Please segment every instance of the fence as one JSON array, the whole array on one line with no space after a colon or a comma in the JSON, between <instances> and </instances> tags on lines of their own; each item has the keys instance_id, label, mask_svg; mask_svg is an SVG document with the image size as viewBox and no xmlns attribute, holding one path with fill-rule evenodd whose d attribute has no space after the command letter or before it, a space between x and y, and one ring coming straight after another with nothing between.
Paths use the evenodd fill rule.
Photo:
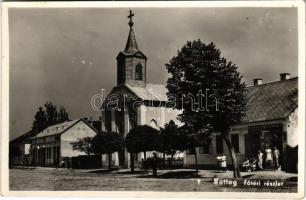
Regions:
<instances>
[{"instance_id":1,"label":"fence","mask_svg":"<svg viewBox=\"0 0 306 200\"><path fill-rule=\"evenodd\" d=\"M156 164L157 168L164 169L176 169L183 168L183 159L175 159L171 160L171 159L164 160L160 158L157 158L155 162L156 162ZM143 159L142 164L142 168L152 168L152 167L154 160L152 158L148 158L145 162Z\"/></svg>"},{"instance_id":2,"label":"fence","mask_svg":"<svg viewBox=\"0 0 306 200\"><path fill-rule=\"evenodd\" d=\"M88 169L101 168L102 166L102 160L101 156L91 155L84 155L86 156L81 155L83 156L72 157L71 160L71 168L80 169Z\"/></svg>"}]
</instances>

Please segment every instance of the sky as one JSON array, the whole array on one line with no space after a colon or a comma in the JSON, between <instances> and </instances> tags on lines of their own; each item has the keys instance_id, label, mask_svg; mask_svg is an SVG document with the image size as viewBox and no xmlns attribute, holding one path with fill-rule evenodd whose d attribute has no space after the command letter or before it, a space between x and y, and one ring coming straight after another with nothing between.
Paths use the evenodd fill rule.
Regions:
<instances>
[{"instance_id":1,"label":"sky","mask_svg":"<svg viewBox=\"0 0 306 200\"><path fill-rule=\"evenodd\" d=\"M129 8L9 8L10 88L10 140L30 130L38 107L49 101L58 106L64 106L68 112L70 119L86 117L92 117L97 120L101 113L92 109L90 101L93 95L100 93L103 88L107 94L116 84L116 57L120 51L124 50L129 30L127 15L129 14ZM261 78L266 82L279 80L279 74L283 72L291 73L291 77L296 77L298 73L297 8L137 8L133 9L134 14L134 31L139 49L148 57L147 66L147 76L148 82L165 84L168 77L165 65L186 42L199 39L205 43L214 42L221 51L221 55L238 66L238 71L242 74L247 85L251 85L254 78Z\"/></svg>"}]
</instances>

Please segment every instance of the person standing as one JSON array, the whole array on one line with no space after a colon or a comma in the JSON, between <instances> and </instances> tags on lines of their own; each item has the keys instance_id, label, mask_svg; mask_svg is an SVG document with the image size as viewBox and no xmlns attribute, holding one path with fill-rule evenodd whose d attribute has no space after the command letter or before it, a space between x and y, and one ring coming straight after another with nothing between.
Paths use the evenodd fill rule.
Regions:
<instances>
[{"instance_id":1,"label":"person standing","mask_svg":"<svg viewBox=\"0 0 306 200\"><path fill-rule=\"evenodd\" d=\"M266 165L267 166L271 166L273 163L272 155L272 151L268 145L265 151L266 155L266 161L265 159Z\"/></svg>"},{"instance_id":2,"label":"person standing","mask_svg":"<svg viewBox=\"0 0 306 200\"><path fill-rule=\"evenodd\" d=\"M226 173L227 167L226 160L226 156L227 155L223 154L221 156L221 167L224 173L225 171Z\"/></svg>"},{"instance_id":3,"label":"person standing","mask_svg":"<svg viewBox=\"0 0 306 200\"><path fill-rule=\"evenodd\" d=\"M216 158L217 160L218 169L221 170L222 169L221 164L221 156L219 153Z\"/></svg>"},{"instance_id":4,"label":"person standing","mask_svg":"<svg viewBox=\"0 0 306 200\"><path fill-rule=\"evenodd\" d=\"M152 162L153 160L152 164L153 176L157 176L157 160L158 158L156 152L154 152L153 154L153 158Z\"/></svg>"},{"instance_id":5,"label":"person standing","mask_svg":"<svg viewBox=\"0 0 306 200\"><path fill-rule=\"evenodd\" d=\"M262 154L261 150L258 150L257 158L258 160L258 167L261 171L263 168L263 152Z\"/></svg>"},{"instance_id":6,"label":"person standing","mask_svg":"<svg viewBox=\"0 0 306 200\"><path fill-rule=\"evenodd\" d=\"M276 170L277 169L279 168L279 158L280 154L279 150L275 147L274 148L273 154L275 163Z\"/></svg>"}]
</instances>

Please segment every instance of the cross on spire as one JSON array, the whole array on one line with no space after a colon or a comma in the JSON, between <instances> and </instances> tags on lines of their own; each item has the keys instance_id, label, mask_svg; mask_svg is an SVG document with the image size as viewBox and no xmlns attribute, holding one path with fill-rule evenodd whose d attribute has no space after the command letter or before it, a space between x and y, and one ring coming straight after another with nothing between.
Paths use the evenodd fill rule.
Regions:
<instances>
[{"instance_id":1,"label":"cross on spire","mask_svg":"<svg viewBox=\"0 0 306 200\"><path fill-rule=\"evenodd\" d=\"M131 10L130 9L130 14L126 17L130 19L128 24L129 24L130 27L132 27L134 23L133 24L132 17L134 16L134 12L133 14Z\"/></svg>"}]
</instances>

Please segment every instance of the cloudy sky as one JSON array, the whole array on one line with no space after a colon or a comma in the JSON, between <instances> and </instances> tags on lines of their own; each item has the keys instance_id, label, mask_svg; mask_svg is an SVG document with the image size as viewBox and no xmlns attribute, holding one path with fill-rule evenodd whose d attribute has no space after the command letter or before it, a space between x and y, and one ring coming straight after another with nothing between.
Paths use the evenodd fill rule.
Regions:
<instances>
[{"instance_id":1,"label":"cloudy sky","mask_svg":"<svg viewBox=\"0 0 306 200\"><path fill-rule=\"evenodd\" d=\"M91 108L90 101L93 95L100 92L103 87L108 93L116 83L116 57L119 51L124 49L129 31L127 15L130 9L124 8L59 8L46 9L14 8L9 10L10 60L10 135L11 139L30 130L34 116L39 107L47 101L64 106L72 119L92 116L97 119L100 114ZM293 8L196 8L192 9L182 8L178 9L164 8L135 8L134 30L139 48L148 56L147 69L147 77L149 82L165 84L167 77L165 65L188 40L200 39L206 43L214 42L221 51L223 56L237 65L247 84L251 84L253 78L263 78L265 82L278 80L280 72L288 72L297 77L297 10Z\"/></svg>"}]
</instances>

